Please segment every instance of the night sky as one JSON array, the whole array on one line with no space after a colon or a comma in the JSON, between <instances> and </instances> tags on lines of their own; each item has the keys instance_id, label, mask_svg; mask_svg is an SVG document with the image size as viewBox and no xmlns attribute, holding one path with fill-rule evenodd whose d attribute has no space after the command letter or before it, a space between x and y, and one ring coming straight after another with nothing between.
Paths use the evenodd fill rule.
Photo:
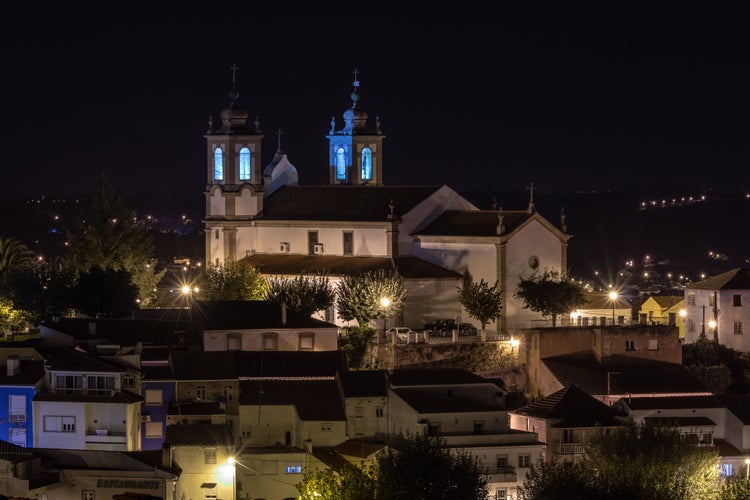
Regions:
<instances>
[{"instance_id":1,"label":"night sky","mask_svg":"<svg viewBox=\"0 0 750 500\"><path fill-rule=\"evenodd\" d=\"M741 3L720 3L721 11L650 11L650 16L633 16L623 12L556 12L539 8L536 16L529 13L409 9L380 11L377 3L336 13L260 10L219 2L174 11L128 3L98 9L35 5L4 7L0 43L4 71L0 82L2 150L0 174L5 192L21 195L90 193L102 171L123 193L202 193L205 182L205 141L206 121L229 103L233 63L238 66L239 104L259 120L264 131L263 164L269 163L276 149L275 129L283 129L282 148L299 172L301 185L321 185L327 181L327 135L332 115L341 129L343 113L351 104L353 69L358 68L362 108L383 123L385 184L449 185L460 192L484 189L503 191L521 189L531 181L543 191L645 188L661 182L689 188L749 189L748 152L750 14Z\"/></svg>"}]
</instances>

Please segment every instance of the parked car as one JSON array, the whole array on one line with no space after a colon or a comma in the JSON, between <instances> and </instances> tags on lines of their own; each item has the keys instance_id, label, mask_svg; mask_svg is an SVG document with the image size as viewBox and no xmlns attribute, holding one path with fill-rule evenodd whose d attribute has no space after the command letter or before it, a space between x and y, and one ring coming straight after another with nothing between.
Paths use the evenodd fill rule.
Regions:
<instances>
[{"instance_id":1,"label":"parked car","mask_svg":"<svg viewBox=\"0 0 750 500\"><path fill-rule=\"evenodd\" d=\"M454 330L458 331L461 335L466 336L477 335L477 328L469 323L457 323L452 319L442 319L425 325L425 329L431 336L446 337L451 336Z\"/></svg>"},{"instance_id":2,"label":"parked car","mask_svg":"<svg viewBox=\"0 0 750 500\"><path fill-rule=\"evenodd\" d=\"M409 334L413 332L410 328L406 327L393 327L386 331L388 341L392 341L395 335L396 343L407 343L409 340Z\"/></svg>"}]
</instances>

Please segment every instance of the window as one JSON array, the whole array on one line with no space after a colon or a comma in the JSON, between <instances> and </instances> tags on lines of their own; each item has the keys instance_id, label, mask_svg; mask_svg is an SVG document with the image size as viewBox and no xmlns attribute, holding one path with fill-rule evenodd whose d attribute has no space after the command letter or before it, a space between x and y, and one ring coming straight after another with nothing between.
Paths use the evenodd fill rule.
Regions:
<instances>
[{"instance_id":1,"label":"window","mask_svg":"<svg viewBox=\"0 0 750 500\"><path fill-rule=\"evenodd\" d=\"M384 415L384 408L382 407L378 407L375 409L375 413L376 417L383 417Z\"/></svg>"},{"instance_id":2,"label":"window","mask_svg":"<svg viewBox=\"0 0 750 500\"><path fill-rule=\"evenodd\" d=\"M343 255L348 256L353 255L353 232L349 231L343 231Z\"/></svg>"},{"instance_id":3,"label":"window","mask_svg":"<svg viewBox=\"0 0 750 500\"><path fill-rule=\"evenodd\" d=\"M361 174L362 180L372 180L373 173L372 170L372 152L370 148L363 148L361 155L361 164L362 162L361 170Z\"/></svg>"},{"instance_id":4,"label":"window","mask_svg":"<svg viewBox=\"0 0 750 500\"><path fill-rule=\"evenodd\" d=\"M526 468L530 467L530 454L520 454L518 457L519 468Z\"/></svg>"},{"instance_id":5,"label":"window","mask_svg":"<svg viewBox=\"0 0 750 500\"><path fill-rule=\"evenodd\" d=\"M145 427L146 439L155 438L163 438L163 429L162 422L146 422Z\"/></svg>"},{"instance_id":6,"label":"window","mask_svg":"<svg viewBox=\"0 0 750 500\"><path fill-rule=\"evenodd\" d=\"M496 490L496 500L507 500L507 489L503 488Z\"/></svg>"},{"instance_id":7,"label":"window","mask_svg":"<svg viewBox=\"0 0 750 500\"><path fill-rule=\"evenodd\" d=\"M734 294L736 295L733 295L733 306L736 307L742 307L742 296L738 294Z\"/></svg>"},{"instance_id":8,"label":"window","mask_svg":"<svg viewBox=\"0 0 750 500\"><path fill-rule=\"evenodd\" d=\"M26 395L9 395L9 421L12 423L19 423L26 422Z\"/></svg>"},{"instance_id":9,"label":"window","mask_svg":"<svg viewBox=\"0 0 750 500\"><path fill-rule=\"evenodd\" d=\"M336 151L336 180L346 180L346 155L344 147L339 147Z\"/></svg>"},{"instance_id":10,"label":"window","mask_svg":"<svg viewBox=\"0 0 750 500\"><path fill-rule=\"evenodd\" d=\"M239 167L240 167L239 175L239 179L242 181L251 180L251 155L250 151L246 146L240 149Z\"/></svg>"},{"instance_id":11,"label":"window","mask_svg":"<svg viewBox=\"0 0 750 500\"><path fill-rule=\"evenodd\" d=\"M206 398L206 386L204 385L197 385L196 388L196 399L203 400Z\"/></svg>"},{"instance_id":12,"label":"window","mask_svg":"<svg viewBox=\"0 0 750 500\"><path fill-rule=\"evenodd\" d=\"M223 174L224 170L223 152L221 148L217 147L214 151L214 180L219 181L223 180L224 176Z\"/></svg>"},{"instance_id":13,"label":"window","mask_svg":"<svg viewBox=\"0 0 750 500\"><path fill-rule=\"evenodd\" d=\"M44 416L44 432L75 432L75 416Z\"/></svg>"},{"instance_id":14,"label":"window","mask_svg":"<svg viewBox=\"0 0 750 500\"><path fill-rule=\"evenodd\" d=\"M146 406L161 406L163 403L163 391L160 389L147 389L145 392L145 400Z\"/></svg>"},{"instance_id":15,"label":"window","mask_svg":"<svg viewBox=\"0 0 750 500\"><path fill-rule=\"evenodd\" d=\"M27 446L27 429L18 427L9 427L9 442L18 446L25 447Z\"/></svg>"},{"instance_id":16,"label":"window","mask_svg":"<svg viewBox=\"0 0 750 500\"><path fill-rule=\"evenodd\" d=\"M741 334L743 333L742 326L742 322L740 321L734 321L733 328L734 335L735 334Z\"/></svg>"},{"instance_id":17,"label":"window","mask_svg":"<svg viewBox=\"0 0 750 500\"><path fill-rule=\"evenodd\" d=\"M696 304L695 292L689 292L687 298L687 304L690 306L695 306Z\"/></svg>"},{"instance_id":18,"label":"window","mask_svg":"<svg viewBox=\"0 0 750 500\"><path fill-rule=\"evenodd\" d=\"M241 336L234 334L228 334L227 337L227 350L231 351L234 350L241 350Z\"/></svg>"},{"instance_id":19,"label":"window","mask_svg":"<svg viewBox=\"0 0 750 500\"><path fill-rule=\"evenodd\" d=\"M502 454L504 455L497 455L496 460L496 467L500 468L507 467L508 465L508 458L507 454Z\"/></svg>"},{"instance_id":20,"label":"window","mask_svg":"<svg viewBox=\"0 0 750 500\"><path fill-rule=\"evenodd\" d=\"M658 339L649 339L648 346L648 350L658 350Z\"/></svg>"},{"instance_id":21,"label":"window","mask_svg":"<svg viewBox=\"0 0 750 500\"><path fill-rule=\"evenodd\" d=\"M56 392L63 394L79 394L83 392L83 377L79 375L56 375Z\"/></svg>"},{"instance_id":22,"label":"window","mask_svg":"<svg viewBox=\"0 0 750 500\"><path fill-rule=\"evenodd\" d=\"M204 464L216 464L217 457L216 452L216 448L205 448L204 451Z\"/></svg>"},{"instance_id":23,"label":"window","mask_svg":"<svg viewBox=\"0 0 750 500\"><path fill-rule=\"evenodd\" d=\"M688 318L686 328L688 333L694 333L695 331L695 325L694 320Z\"/></svg>"},{"instance_id":24,"label":"window","mask_svg":"<svg viewBox=\"0 0 750 500\"><path fill-rule=\"evenodd\" d=\"M132 375L127 374L129 375L123 375L122 379L121 380L121 384L123 388L135 388L135 377Z\"/></svg>"},{"instance_id":25,"label":"window","mask_svg":"<svg viewBox=\"0 0 750 500\"><path fill-rule=\"evenodd\" d=\"M278 350L278 338L276 333L263 333L263 350Z\"/></svg>"},{"instance_id":26,"label":"window","mask_svg":"<svg viewBox=\"0 0 750 500\"><path fill-rule=\"evenodd\" d=\"M484 425L485 425L484 421L478 420L480 421L474 421L473 424L473 433L476 434L482 434L484 431Z\"/></svg>"},{"instance_id":27,"label":"window","mask_svg":"<svg viewBox=\"0 0 750 500\"><path fill-rule=\"evenodd\" d=\"M315 247L318 243L318 232L316 231L309 231L308 234L308 254L310 255L314 255L315 253Z\"/></svg>"},{"instance_id":28,"label":"window","mask_svg":"<svg viewBox=\"0 0 750 500\"><path fill-rule=\"evenodd\" d=\"M427 432L428 430L428 436L436 436L440 435L441 429L441 424L438 422L429 422Z\"/></svg>"},{"instance_id":29,"label":"window","mask_svg":"<svg viewBox=\"0 0 750 500\"><path fill-rule=\"evenodd\" d=\"M95 490L82 490L82 500L95 500Z\"/></svg>"},{"instance_id":30,"label":"window","mask_svg":"<svg viewBox=\"0 0 750 500\"><path fill-rule=\"evenodd\" d=\"M716 299L716 294L714 293L710 294L709 295L709 306L714 308Z\"/></svg>"},{"instance_id":31,"label":"window","mask_svg":"<svg viewBox=\"0 0 750 500\"><path fill-rule=\"evenodd\" d=\"M87 394L92 395L111 395L115 388L115 381L114 376L87 376Z\"/></svg>"},{"instance_id":32,"label":"window","mask_svg":"<svg viewBox=\"0 0 750 500\"><path fill-rule=\"evenodd\" d=\"M626 340L625 343L625 350L628 351L634 351L635 349L635 345L634 340Z\"/></svg>"},{"instance_id":33,"label":"window","mask_svg":"<svg viewBox=\"0 0 750 500\"><path fill-rule=\"evenodd\" d=\"M331 432L333 431L333 427L332 423L328 422L323 422L321 425L321 431L324 432Z\"/></svg>"},{"instance_id":34,"label":"window","mask_svg":"<svg viewBox=\"0 0 750 500\"><path fill-rule=\"evenodd\" d=\"M233 387L230 385L225 385L223 389L223 395L225 398L227 402L233 401Z\"/></svg>"},{"instance_id":35,"label":"window","mask_svg":"<svg viewBox=\"0 0 750 500\"><path fill-rule=\"evenodd\" d=\"M314 350L314 333L299 333L299 350L303 350L310 351Z\"/></svg>"}]
</instances>

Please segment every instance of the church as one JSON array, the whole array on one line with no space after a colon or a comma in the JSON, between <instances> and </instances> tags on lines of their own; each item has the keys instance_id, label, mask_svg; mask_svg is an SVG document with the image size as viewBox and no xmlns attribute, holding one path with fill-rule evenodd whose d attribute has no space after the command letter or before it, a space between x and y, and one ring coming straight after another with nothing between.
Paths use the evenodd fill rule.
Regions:
<instances>
[{"instance_id":1,"label":"church","mask_svg":"<svg viewBox=\"0 0 750 500\"><path fill-rule=\"evenodd\" d=\"M249 113L240 106L234 78L228 107L220 111L220 123L210 119L206 134L205 249L207 266L230 261L244 261L265 275L290 277L325 272L334 286L341 276L379 269L398 272L404 279L409 298L398 317L388 319L388 324L419 328L438 318L454 318L481 326L464 311L457 298L464 272L470 272L475 281L483 280L492 286L496 281L501 292L501 319L486 326L488 331L504 336L517 329L540 325L541 315L527 310L514 296L519 279L546 270L566 271L568 238L563 213L558 227L541 216L534 208L532 183L529 204L525 210L480 209L447 185L389 186L383 184L385 137L379 117L372 121L360 104L360 83L355 72L350 107L344 111L340 122L333 118L328 136L328 184L324 186L300 186L298 172L279 146L272 161L261 170L261 149L264 136L257 118L248 123ZM333 309L325 311L324 319L343 325Z\"/></svg>"}]
</instances>

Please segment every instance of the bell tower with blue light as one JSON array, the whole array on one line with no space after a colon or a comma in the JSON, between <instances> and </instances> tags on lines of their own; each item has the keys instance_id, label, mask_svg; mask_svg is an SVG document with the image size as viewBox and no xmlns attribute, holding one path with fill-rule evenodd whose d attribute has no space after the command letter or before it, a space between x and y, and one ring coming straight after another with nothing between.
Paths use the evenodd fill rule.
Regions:
<instances>
[{"instance_id":1,"label":"bell tower with blue light","mask_svg":"<svg viewBox=\"0 0 750 500\"><path fill-rule=\"evenodd\" d=\"M383 186L382 151L382 142L385 137L382 133L380 119L376 117L374 129L368 128L368 115L359 105L359 89L360 83L357 78L358 72L355 68L354 73L353 91L351 95L352 107L344 112L343 116L344 122L344 127L336 131L336 121L332 117L331 128L327 136L329 143L329 183L333 185L352 186L361 186L366 185Z\"/></svg>"},{"instance_id":2,"label":"bell tower with blue light","mask_svg":"<svg viewBox=\"0 0 750 500\"><path fill-rule=\"evenodd\" d=\"M229 93L230 103L220 114L221 124L215 124L213 118L209 118L208 129L204 136L207 142L207 181L205 190L206 204L206 264L217 264L245 257L236 255L237 232L240 221L256 215L262 209L263 183L261 164L261 142L264 137L257 116L251 127L247 122L248 113L237 104L239 96L236 83L237 65L232 65L232 87Z\"/></svg>"}]
</instances>

